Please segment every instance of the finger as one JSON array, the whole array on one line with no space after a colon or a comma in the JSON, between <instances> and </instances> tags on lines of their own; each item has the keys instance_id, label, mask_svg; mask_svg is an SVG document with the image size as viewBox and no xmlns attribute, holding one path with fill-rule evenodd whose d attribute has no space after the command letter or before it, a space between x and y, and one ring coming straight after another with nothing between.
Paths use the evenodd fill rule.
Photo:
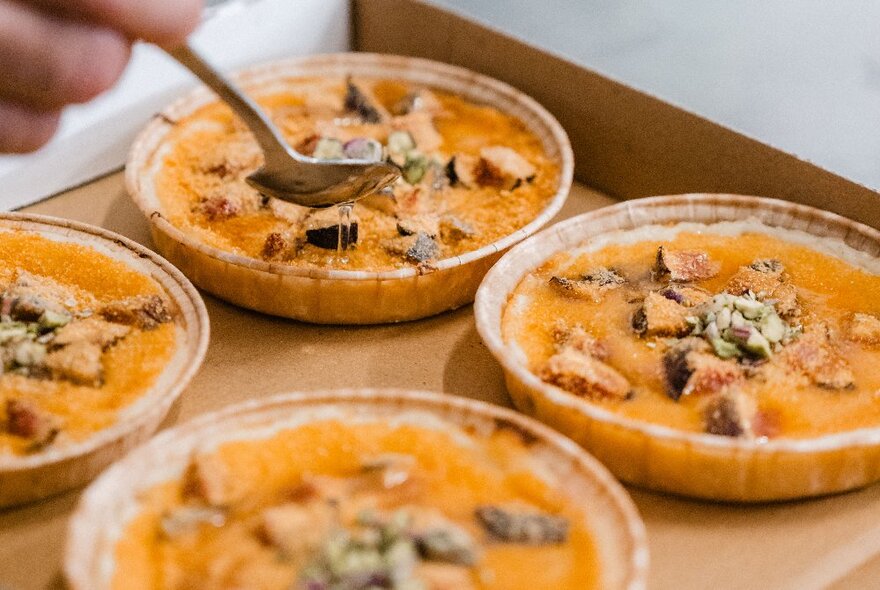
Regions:
<instances>
[{"instance_id":1,"label":"finger","mask_svg":"<svg viewBox=\"0 0 880 590\"><path fill-rule=\"evenodd\" d=\"M85 102L112 86L121 74L130 56L130 42L125 36L113 30L94 24L55 19L31 8L4 0L0 0L0 95L0 99L29 105L40 110L54 110L71 103Z\"/></svg>"},{"instance_id":2,"label":"finger","mask_svg":"<svg viewBox=\"0 0 880 590\"><path fill-rule=\"evenodd\" d=\"M22 153L34 151L49 141L56 131L60 120L60 111L38 111L14 104L0 102L0 152L7 153Z\"/></svg>"},{"instance_id":3,"label":"finger","mask_svg":"<svg viewBox=\"0 0 880 590\"><path fill-rule=\"evenodd\" d=\"M179 44L199 24L204 0L29 0L34 4L54 14L64 14L77 16L122 31L133 39L140 39L168 47Z\"/></svg>"}]
</instances>

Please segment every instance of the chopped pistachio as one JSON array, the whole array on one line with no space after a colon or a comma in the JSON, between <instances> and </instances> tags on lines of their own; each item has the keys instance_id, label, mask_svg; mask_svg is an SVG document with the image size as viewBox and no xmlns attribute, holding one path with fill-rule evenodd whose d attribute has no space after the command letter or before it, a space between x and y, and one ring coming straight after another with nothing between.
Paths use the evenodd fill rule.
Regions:
<instances>
[{"instance_id":1,"label":"chopped pistachio","mask_svg":"<svg viewBox=\"0 0 880 590\"><path fill-rule=\"evenodd\" d=\"M744 345L745 349L761 358L769 358L772 354L769 341L758 331L754 330L749 336Z\"/></svg>"},{"instance_id":2,"label":"chopped pistachio","mask_svg":"<svg viewBox=\"0 0 880 590\"><path fill-rule=\"evenodd\" d=\"M342 159L345 157L344 150L344 146L342 142L336 139L330 138L321 138L317 143L313 155L314 158L325 160Z\"/></svg>"},{"instance_id":3,"label":"chopped pistachio","mask_svg":"<svg viewBox=\"0 0 880 590\"><path fill-rule=\"evenodd\" d=\"M765 306L764 304L757 300L746 297L738 297L734 302L734 306L742 315L746 319L754 319L758 318Z\"/></svg>"},{"instance_id":4,"label":"chopped pistachio","mask_svg":"<svg viewBox=\"0 0 880 590\"><path fill-rule=\"evenodd\" d=\"M762 301L749 291L746 295L734 296L728 293L720 293L701 307L700 314L695 322L689 315L688 321L695 326L694 334L702 336L711 344L715 354L721 358L733 358L745 355L761 358L769 358L774 353L774 343L787 342L796 337L798 328L789 326L777 313L772 300Z\"/></svg>"},{"instance_id":5,"label":"chopped pistachio","mask_svg":"<svg viewBox=\"0 0 880 590\"><path fill-rule=\"evenodd\" d=\"M400 510L385 518L373 510L364 510L357 515L357 528L336 530L325 539L313 561L304 568L300 575L301 586L307 588L347 589L352 588L393 588L399 590L427 590L416 577L416 568L420 560L438 561L471 566L475 560L470 536L451 524L438 527L424 533L412 530L413 520L408 511Z\"/></svg>"},{"instance_id":6,"label":"chopped pistachio","mask_svg":"<svg viewBox=\"0 0 880 590\"><path fill-rule=\"evenodd\" d=\"M721 338L720 336L711 340L710 341L716 355L723 359L730 359L741 355L737 345Z\"/></svg>"},{"instance_id":7,"label":"chopped pistachio","mask_svg":"<svg viewBox=\"0 0 880 590\"><path fill-rule=\"evenodd\" d=\"M731 326L735 328L737 327L741 327L746 325L745 317L743 315L739 310L734 310L731 315Z\"/></svg>"},{"instance_id":8,"label":"chopped pistachio","mask_svg":"<svg viewBox=\"0 0 880 590\"><path fill-rule=\"evenodd\" d=\"M723 330L729 327L731 323L731 311L728 307L724 307L718 314L715 319L715 323L719 329Z\"/></svg>"},{"instance_id":9,"label":"chopped pistachio","mask_svg":"<svg viewBox=\"0 0 880 590\"><path fill-rule=\"evenodd\" d=\"M44 328L51 329L62 327L71 321L71 316L65 313L56 312L49 309L45 309L39 319L39 325Z\"/></svg>"},{"instance_id":10,"label":"chopped pistachio","mask_svg":"<svg viewBox=\"0 0 880 590\"><path fill-rule=\"evenodd\" d=\"M392 153L397 153L404 154L416 148L416 144L410 133L405 131L393 131L388 135L387 142L388 151Z\"/></svg>"},{"instance_id":11,"label":"chopped pistachio","mask_svg":"<svg viewBox=\"0 0 880 590\"><path fill-rule=\"evenodd\" d=\"M704 329L703 334L710 340L721 339L721 332L717 324L718 323L712 323L708 323Z\"/></svg>"},{"instance_id":12,"label":"chopped pistachio","mask_svg":"<svg viewBox=\"0 0 880 590\"><path fill-rule=\"evenodd\" d=\"M30 340L24 340L17 345L14 350L14 360L17 365L24 367L29 367L42 364L45 358L47 351L46 346Z\"/></svg>"},{"instance_id":13,"label":"chopped pistachio","mask_svg":"<svg viewBox=\"0 0 880 590\"><path fill-rule=\"evenodd\" d=\"M21 338L26 336L28 332L27 327L25 324L17 322L4 322L0 324L0 345L15 339Z\"/></svg>"},{"instance_id":14,"label":"chopped pistachio","mask_svg":"<svg viewBox=\"0 0 880 590\"><path fill-rule=\"evenodd\" d=\"M775 343L779 342L785 337L786 331L786 325L774 311L765 315L758 324L758 328L766 339L770 342Z\"/></svg>"},{"instance_id":15,"label":"chopped pistachio","mask_svg":"<svg viewBox=\"0 0 880 590\"><path fill-rule=\"evenodd\" d=\"M427 157L418 152L411 151L406 154L406 159L403 168L403 176L407 183L414 185L420 182L427 172L429 163Z\"/></svg>"}]
</instances>

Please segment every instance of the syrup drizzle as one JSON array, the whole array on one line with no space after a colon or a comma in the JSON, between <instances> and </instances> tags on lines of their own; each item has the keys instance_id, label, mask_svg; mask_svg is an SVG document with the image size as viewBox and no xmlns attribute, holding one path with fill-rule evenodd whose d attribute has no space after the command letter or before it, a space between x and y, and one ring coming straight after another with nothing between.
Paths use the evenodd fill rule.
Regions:
<instances>
[{"instance_id":1,"label":"syrup drizzle","mask_svg":"<svg viewBox=\"0 0 880 590\"><path fill-rule=\"evenodd\" d=\"M337 207L339 215L337 250L337 261L342 264L347 264L349 260L346 252L351 242L351 214L354 202L340 203Z\"/></svg>"}]
</instances>

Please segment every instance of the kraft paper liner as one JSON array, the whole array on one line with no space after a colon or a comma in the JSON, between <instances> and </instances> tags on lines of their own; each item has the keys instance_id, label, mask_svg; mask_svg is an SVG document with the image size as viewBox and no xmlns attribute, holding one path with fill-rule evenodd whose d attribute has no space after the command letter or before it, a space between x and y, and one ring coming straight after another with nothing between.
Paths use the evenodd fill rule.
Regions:
<instances>
[{"instance_id":1,"label":"kraft paper liner","mask_svg":"<svg viewBox=\"0 0 880 590\"><path fill-rule=\"evenodd\" d=\"M568 196L573 174L573 157L568 138L559 123L537 102L506 84L462 68L423 59L368 53L343 53L294 58L253 67L231 77L247 91L257 95L289 88L297 76L381 78L397 79L452 92L474 102L488 104L518 118L542 140L546 155L560 165L558 189L542 212L526 226L507 236L472 252L440 261L429 272L411 268L379 272L315 269L272 263L231 253L200 242L171 224L162 214L162 207L151 180L162 161L165 138L176 121L217 98L205 88L200 88L171 105L149 123L133 145L126 168L126 188L138 206L149 219L157 249L184 272L199 287L234 304L271 314L316 323L367 324L403 321L429 316L470 303L485 272L504 251L541 228L559 211Z\"/></svg>"},{"instance_id":2,"label":"kraft paper liner","mask_svg":"<svg viewBox=\"0 0 880 590\"><path fill-rule=\"evenodd\" d=\"M418 425L479 438L505 428L521 434L531 449L536 474L584 508L598 550L603 588L636 590L644 588L648 564L648 551L644 526L628 494L599 463L571 441L521 414L485 403L444 394L392 389L361 389L285 394L232 406L165 431L108 470L86 490L71 521L67 539L64 572L72 590L106 590L114 570L114 548L126 525L138 512L138 494L158 484L182 476L194 452L210 450L227 441L267 438L279 431L323 419L339 419L345 421L386 421Z\"/></svg>"},{"instance_id":3,"label":"kraft paper liner","mask_svg":"<svg viewBox=\"0 0 880 590\"><path fill-rule=\"evenodd\" d=\"M819 237L833 238L871 256L880 256L880 231L823 210L772 199L734 195L694 194L646 198L618 204L566 220L528 239L505 255L484 279L475 300L476 325L484 342L503 367L507 386L516 407L563 432L591 452L619 478L637 486L699 498L739 502L774 501L822 495L858 488L880 479L880 428L866 428L808 439L777 439L762 443L685 431L625 418L546 383L529 371L523 359L502 339L501 318L510 294L524 277L557 252L573 249L597 236L619 230L629 230L652 224L673 224L684 220L705 223L757 219L769 226L802 230Z\"/></svg>"},{"instance_id":4,"label":"kraft paper liner","mask_svg":"<svg viewBox=\"0 0 880 590\"><path fill-rule=\"evenodd\" d=\"M112 425L81 441L51 447L27 456L7 455L0 456L0 506L11 506L43 498L81 485L90 480L108 465L154 433L174 403L193 377L202 363L209 341L209 321L203 301L191 283L175 268L161 257L129 239L104 229L81 223L41 215L2 213L0 217L0 231L27 231L54 240L88 246L154 279L163 289L176 310L175 319L178 326L177 350L153 386L147 390L131 405L120 410L118 420Z\"/></svg>"}]
</instances>

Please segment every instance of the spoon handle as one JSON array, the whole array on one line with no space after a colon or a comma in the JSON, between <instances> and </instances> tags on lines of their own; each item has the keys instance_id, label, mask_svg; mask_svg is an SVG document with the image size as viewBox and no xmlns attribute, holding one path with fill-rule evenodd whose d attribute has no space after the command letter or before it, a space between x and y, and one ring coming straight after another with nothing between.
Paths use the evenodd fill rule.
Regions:
<instances>
[{"instance_id":1,"label":"spoon handle","mask_svg":"<svg viewBox=\"0 0 880 590\"><path fill-rule=\"evenodd\" d=\"M278 161L289 161L289 147L278 129L252 99L247 96L202 58L202 57L185 42L175 48L167 49L167 53L188 69L224 100L245 123L252 132L263 151L267 163L279 156Z\"/></svg>"}]
</instances>

